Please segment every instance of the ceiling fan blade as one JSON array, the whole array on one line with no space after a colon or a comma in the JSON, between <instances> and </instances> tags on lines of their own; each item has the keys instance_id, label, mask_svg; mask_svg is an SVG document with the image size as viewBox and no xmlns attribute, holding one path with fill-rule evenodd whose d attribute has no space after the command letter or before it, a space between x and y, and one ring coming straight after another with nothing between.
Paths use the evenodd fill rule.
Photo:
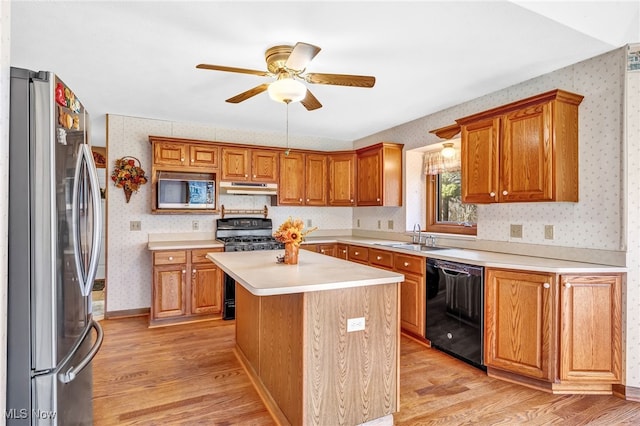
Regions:
<instances>
[{"instance_id":1,"label":"ceiling fan blade","mask_svg":"<svg viewBox=\"0 0 640 426\"><path fill-rule=\"evenodd\" d=\"M226 100L226 102L234 103L238 103L248 99L267 90L269 86L269 83L265 83L260 85L239 94Z\"/></svg>"},{"instance_id":2,"label":"ceiling fan blade","mask_svg":"<svg viewBox=\"0 0 640 426\"><path fill-rule=\"evenodd\" d=\"M297 71L301 71L305 69L311 60L320 52L321 48L307 43L297 42L286 61L285 66L286 68Z\"/></svg>"},{"instance_id":3,"label":"ceiling fan blade","mask_svg":"<svg viewBox=\"0 0 640 426\"><path fill-rule=\"evenodd\" d=\"M375 82L375 77L371 76L350 75L338 74L309 73L304 76L305 80L310 83L358 87L362 87L369 88L374 86Z\"/></svg>"},{"instance_id":4,"label":"ceiling fan blade","mask_svg":"<svg viewBox=\"0 0 640 426\"><path fill-rule=\"evenodd\" d=\"M311 92L308 88L304 99L300 101L305 108L309 111L311 111L322 107L322 105L317 99Z\"/></svg>"},{"instance_id":5,"label":"ceiling fan blade","mask_svg":"<svg viewBox=\"0 0 640 426\"><path fill-rule=\"evenodd\" d=\"M217 65L203 64L199 64L195 68L204 69L222 71L240 73L256 75L263 76L270 76L269 72L242 68L222 66Z\"/></svg>"}]
</instances>

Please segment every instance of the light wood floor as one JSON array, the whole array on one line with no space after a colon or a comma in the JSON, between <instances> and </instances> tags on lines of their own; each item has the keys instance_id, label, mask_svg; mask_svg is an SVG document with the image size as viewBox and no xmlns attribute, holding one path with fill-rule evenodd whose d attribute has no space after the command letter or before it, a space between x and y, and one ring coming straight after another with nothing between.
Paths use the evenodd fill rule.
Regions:
<instances>
[{"instance_id":1,"label":"light wood floor","mask_svg":"<svg viewBox=\"0 0 640 426\"><path fill-rule=\"evenodd\" d=\"M115 425L272 425L272 420L232 351L235 344L233 321L214 321L151 329L147 328L148 319L143 317L101 321L106 336L103 345L94 362L94 426ZM522 424L603 425L640 424L640 403L630 402L611 396L580 396L552 395L487 377L483 372L438 351L427 348L403 336L401 344L401 410L394 417L395 425L511 425Z\"/></svg>"}]
</instances>

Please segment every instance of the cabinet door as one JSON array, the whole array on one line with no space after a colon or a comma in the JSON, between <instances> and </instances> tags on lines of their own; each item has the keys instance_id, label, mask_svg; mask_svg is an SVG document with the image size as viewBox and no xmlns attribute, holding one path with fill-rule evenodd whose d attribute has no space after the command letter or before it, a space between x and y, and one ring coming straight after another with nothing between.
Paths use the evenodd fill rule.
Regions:
<instances>
[{"instance_id":1,"label":"cabinet door","mask_svg":"<svg viewBox=\"0 0 640 426\"><path fill-rule=\"evenodd\" d=\"M317 252L323 254L335 257L337 256L337 244L318 244L317 247Z\"/></svg>"},{"instance_id":2,"label":"cabinet door","mask_svg":"<svg viewBox=\"0 0 640 426\"><path fill-rule=\"evenodd\" d=\"M348 256L348 246L345 244L338 243L336 247L336 257L342 259L346 260Z\"/></svg>"},{"instance_id":3,"label":"cabinet door","mask_svg":"<svg viewBox=\"0 0 640 426\"><path fill-rule=\"evenodd\" d=\"M220 313L222 305L221 300L221 290L222 274L220 269L214 264L210 262L209 264L196 264L192 265L191 284L191 314L213 314Z\"/></svg>"},{"instance_id":4,"label":"cabinet door","mask_svg":"<svg viewBox=\"0 0 640 426\"><path fill-rule=\"evenodd\" d=\"M186 148L185 144L180 143L158 142L154 142L154 165L177 166L183 166L186 156Z\"/></svg>"},{"instance_id":5,"label":"cabinet door","mask_svg":"<svg viewBox=\"0 0 640 426\"><path fill-rule=\"evenodd\" d=\"M152 304L152 318L156 319L182 316L186 314L186 301L185 297L186 279L186 265L180 265L155 266L154 270Z\"/></svg>"},{"instance_id":6,"label":"cabinet door","mask_svg":"<svg viewBox=\"0 0 640 426\"><path fill-rule=\"evenodd\" d=\"M532 201L539 201L552 200L553 194L552 182L553 176L553 160L551 121L551 111L549 103L536 105L509 113L502 117L502 130L500 152L501 187L498 192L499 201L503 202Z\"/></svg>"},{"instance_id":7,"label":"cabinet door","mask_svg":"<svg viewBox=\"0 0 640 426\"><path fill-rule=\"evenodd\" d=\"M481 121L462 126L461 143L461 181L462 198L465 203L490 203L498 201L498 192L499 166L498 162L499 154L498 149L500 122L498 118Z\"/></svg>"},{"instance_id":8,"label":"cabinet door","mask_svg":"<svg viewBox=\"0 0 640 426\"><path fill-rule=\"evenodd\" d=\"M552 362L555 349L555 331L554 324L557 288L554 275L525 272L487 269L485 291L485 365L543 380L552 381L554 373Z\"/></svg>"},{"instance_id":9,"label":"cabinet door","mask_svg":"<svg viewBox=\"0 0 640 426\"><path fill-rule=\"evenodd\" d=\"M332 206L351 206L355 205L355 179L356 173L355 168L356 158L354 154L337 154L328 156L329 168L329 189L328 204Z\"/></svg>"},{"instance_id":10,"label":"cabinet door","mask_svg":"<svg viewBox=\"0 0 640 426\"><path fill-rule=\"evenodd\" d=\"M305 205L318 206L325 206L327 203L327 170L326 155L318 154L306 154L305 163Z\"/></svg>"},{"instance_id":11,"label":"cabinet door","mask_svg":"<svg viewBox=\"0 0 640 426\"><path fill-rule=\"evenodd\" d=\"M219 148L214 146L200 145L189 145L189 151L190 167L206 168L210 170L219 168Z\"/></svg>"},{"instance_id":12,"label":"cabinet door","mask_svg":"<svg viewBox=\"0 0 640 426\"><path fill-rule=\"evenodd\" d=\"M304 203L305 165L304 153L288 153L288 155L280 154L280 172L278 190L278 205L303 205Z\"/></svg>"},{"instance_id":13,"label":"cabinet door","mask_svg":"<svg viewBox=\"0 0 640 426\"><path fill-rule=\"evenodd\" d=\"M246 181L250 180L249 171L250 173L250 150L242 148L222 148L222 180L231 181Z\"/></svg>"},{"instance_id":14,"label":"cabinet door","mask_svg":"<svg viewBox=\"0 0 640 426\"><path fill-rule=\"evenodd\" d=\"M621 339L622 332L621 305L621 276L563 276L561 280L561 337L560 380L615 383L620 383L621 377L622 350Z\"/></svg>"},{"instance_id":15,"label":"cabinet door","mask_svg":"<svg viewBox=\"0 0 640 426\"><path fill-rule=\"evenodd\" d=\"M379 206L383 205L382 192L382 150L378 149L363 152L358 154L357 161L357 205L362 206Z\"/></svg>"},{"instance_id":16,"label":"cabinet door","mask_svg":"<svg viewBox=\"0 0 640 426\"><path fill-rule=\"evenodd\" d=\"M421 336L425 336L425 296L424 289L425 287L424 276L404 273L405 277L405 281L401 283L400 317L401 323L401 328L416 335Z\"/></svg>"},{"instance_id":17,"label":"cabinet door","mask_svg":"<svg viewBox=\"0 0 640 426\"><path fill-rule=\"evenodd\" d=\"M367 264L369 263L369 249L361 246L349 245L347 249L347 259L351 261Z\"/></svg>"},{"instance_id":18,"label":"cabinet door","mask_svg":"<svg viewBox=\"0 0 640 426\"><path fill-rule=\"evenodd\" d=\"M274 151L258 150L251 150L251 180L257 182L276 183L278 178L278 152Z\"/></svg>"}]
</instances>

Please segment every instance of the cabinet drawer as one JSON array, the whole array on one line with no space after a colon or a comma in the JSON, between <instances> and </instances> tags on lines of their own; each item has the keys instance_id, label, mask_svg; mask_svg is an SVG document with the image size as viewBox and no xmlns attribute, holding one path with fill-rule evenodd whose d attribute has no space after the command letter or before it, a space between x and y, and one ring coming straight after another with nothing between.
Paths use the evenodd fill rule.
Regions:
<instances>
[{"instance_id":1,"label":"cabinet drawer","mask_svg":"<svg viewBox=\"0 0 640 426\"><path fill-rule=\"evenodd\" d=\"M154 253L154 265L162 265L179 264L186 263L186 251L182 250L178 251L158 251Z\"/></svg>"},{"instance_id":2,"label":"cabinet drawer","mask_svg":"<svg viewBox=\"0 0 640 426\"><path fill-rule=\"evenodd\" d=\"M413 256L400 254L396 253L394 256L394 261L395 269L399 271L407 272L422 275L424 275L424 272L426 261L424 257Z\"/></svg>"},{"instance_id":3,"label":"cabinet drawer","mask_svg":"<svg viewBox=\"0 0 640 426\"><path fill-rule=\"evenodd\" d=\"M384 268L393 269L394 265L393 254L392 252L386 250L370 249L369 252L369 261L371 265L379 266Z\"/></svg>"},{"instance_id":4,"label":"cabinet drawer","mask_svg":"<svg viewBox=\"0 0 640 426\"><path fill-rule=\"evenodd\" d=\"M368 263L369 253L368 248L359 246L348 246L348 260L356 261L361 262Z\"/></svg>"},{"instance_id":5,"label":"cabinet drawer","mask_svg":"<svg viewBox=\"0 0 640 426\"><path fill-rule=\"evenodd\" d=\"M204 249L195 249L191 251L191 262L195 264L196 263L213 263L208 259L206 257L207 253L214 252L222 252L224 248L206 248Z\"/></svg>"}]
</instances>

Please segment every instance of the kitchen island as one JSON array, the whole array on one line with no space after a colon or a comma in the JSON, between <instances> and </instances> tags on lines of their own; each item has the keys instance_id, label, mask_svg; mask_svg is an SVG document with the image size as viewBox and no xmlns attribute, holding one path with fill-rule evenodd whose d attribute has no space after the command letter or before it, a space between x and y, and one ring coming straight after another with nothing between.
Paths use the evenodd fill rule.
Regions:
<instances>
[{"instance_id":1,"label":"kitchen island","mask_svg":"<svg viewBox=\"0 0 640 426\"><path fill-rule=\"evenodd\" d=\"M284 250L271 251L210 253L206 256L236 280L236 353L248 372L267 406L278 423L300 425L340 424L354 425L378 419L387 424L393 424L392 414L399 409L399 291L404 275L301 250L298 265L277 264L276 259Z\"/></svg>"}]
</instances>

